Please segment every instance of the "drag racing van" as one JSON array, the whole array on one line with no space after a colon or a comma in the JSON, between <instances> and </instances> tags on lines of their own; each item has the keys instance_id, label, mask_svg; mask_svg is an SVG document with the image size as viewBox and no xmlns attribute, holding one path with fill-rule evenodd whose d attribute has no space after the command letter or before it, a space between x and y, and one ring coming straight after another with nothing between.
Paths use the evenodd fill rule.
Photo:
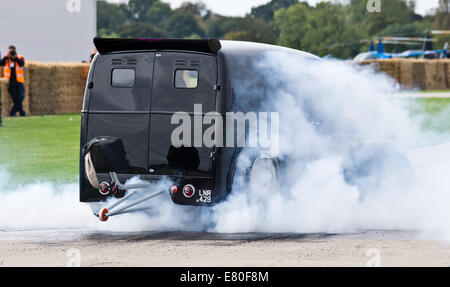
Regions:
<instances>
[{"instance_id":1,"label":"drag racing van","mask_svg":"<svg viewBox=\"0 0 450 287\"><path fill-rule=\"evenodd\" d=\"M173 116L180 111L189 116L194 126L196 113L202 116L212 112L222 118L229 111L242 112L261 109L258 105L262 101L246 101L246 96L237 94L233 86L239 79L254 78L260 73L252 63L258 61L265 52L272 51L288 53L314 61L320 61L317 57L300 51L266 44L208 39L113 39L95 38L94 43L98 51L91 64L86 86L82 111L80 153L80 202L102 203L113 197L119 198L103 208L93 208L94 214L104 221L111 216L130 211L142 202L168 192L173 202L180 205L208 206L224 200L231 191L233 183L238 175L250 181L253 174L262 169L269 171L271 184L276 187L281 162L278 158L256 151L245 168L238 168L237 163L242 147L224 147L218 144L196 146L195 144L174 146L172 136L174 131ZM369 173L350 160L344 171L349 181L353 180L348 174ZM168 177L173 184L162 190L152 190L148 188L152 182L158 181ZM247 89L248 93L258 93L264 98L265 80L263 76L257 84ZM137 175L144 183L125 184L129 180ZM223 131L228 128L223 120ZM203 133L209 127L202 125ZM201 111L195 108L201 103Z\"/></svg>"}]
</instances>

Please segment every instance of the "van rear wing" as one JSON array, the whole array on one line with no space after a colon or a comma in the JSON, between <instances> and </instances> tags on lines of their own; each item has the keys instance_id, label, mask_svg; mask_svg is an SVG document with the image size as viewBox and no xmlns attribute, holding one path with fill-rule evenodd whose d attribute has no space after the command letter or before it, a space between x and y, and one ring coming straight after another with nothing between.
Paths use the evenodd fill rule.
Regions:
<instances>
[{"instance_id":1,"label":"van rear wing","mask_svg":"<svg viewBox=\"0 0 450 287\"><path fill-rule=\"evenodd\" d=\"M122 51L154 50L182 50L216 54L221 49L221 45L219 40L215 38L203 39L134 39L112 38L102 38L96 37L93 41L99 53L103 54Z\"/></svg>"}]
</instances>

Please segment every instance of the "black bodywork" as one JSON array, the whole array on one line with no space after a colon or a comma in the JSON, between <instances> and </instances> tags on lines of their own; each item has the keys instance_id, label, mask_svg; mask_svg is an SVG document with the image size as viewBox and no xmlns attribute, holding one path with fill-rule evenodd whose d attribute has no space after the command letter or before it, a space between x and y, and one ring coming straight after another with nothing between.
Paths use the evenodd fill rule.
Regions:
<instances>
[{"instance_id":1,"label":"black bodywork","mask_svg":"<svg viewBox=\"0 0 450 287\"><path fill-rule=\"evenodd\" d=\"M244 93L236 95L233 84L242 82L245 77L256 72L252 63L260 59L265 51L280 50L291 53L302 54L298 51L269 45L243 42L221 41L214 39L190 40L134 39L105 39L95 38L94 42L99 52L95 57L91 65L86 87L82 112L81 132L80 181L80 201L85 202L95 202L107 199L92 187L86 177L83 156L83 147L95 137L108 136L119 138L123 143L129 165L125 168L116 171L121 182L138 175L142 179L148 181L157 181L168 176L180 189L187 184L193 185L197 192L192 198L186 198L180 191L171 197L176 204L196 205L209 205L221 201L227 196L231 189L236 159L241 149L225 147L186 147L176 148L171 145L171 133L177 125L170 124L173 113L181 111L189 113L193 126L194 104L202 104L202 114L213 111L223 116L229 111L241 111L254 108L247 101ZM174 87L176 70L198 71L198 82L196 88L182 89ZM134 70L134 82L126 87L116 87L112 85L112 74L115 69ZM205 191L211 192L211 201L202 199L199 194ZM100 181L108 181L108 173L97 172ZM244 89L250 93L256 92L251 89ZM243 105L239 105L238 96L242 101ZM310 54L302 53L307 58Z\"/></svg>"}]
</instances>

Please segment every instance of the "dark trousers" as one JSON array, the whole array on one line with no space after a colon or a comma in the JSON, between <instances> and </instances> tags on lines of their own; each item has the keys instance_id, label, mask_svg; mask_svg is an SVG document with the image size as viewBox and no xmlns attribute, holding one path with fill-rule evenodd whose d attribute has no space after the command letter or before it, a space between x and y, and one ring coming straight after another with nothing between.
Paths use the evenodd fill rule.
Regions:
<instances>
[{"instance_id":1,"label":"dark trousers","mask_svg":"<svg viewBox=\"0 0 450 287\"><path fill-rule=\"evenodd\" d=\"M10 114L11 116L15 116L17 112L19 112L21 116L25 116L25 112L23 109L23 103L25 96L25 88L23 83L14 82L10 82L9 87L9 91L12 98L14 104L11 110Z\"/></svg>"}]
</instances>

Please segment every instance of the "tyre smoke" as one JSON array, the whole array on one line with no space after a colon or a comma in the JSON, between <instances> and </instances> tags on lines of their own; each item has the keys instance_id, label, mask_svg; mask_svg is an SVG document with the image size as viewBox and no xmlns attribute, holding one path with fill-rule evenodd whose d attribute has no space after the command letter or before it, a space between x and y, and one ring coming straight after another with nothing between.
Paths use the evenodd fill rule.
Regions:
<instances>
[{"instance_id":1,"label":"tyre smoke","mask_svg":"<svg viewBox=\"0 0 450 287\"><path fill-rule=\"evenodd\" d=\"M448 133L422 127L425 119L421 116L411 114L410 110L419 111L423 109L407 100L391 96L398 93L393 80L369 67L354 66L350 63L319 60L281 53L266 53L259 61L252 63L254 69L260 71L258 75L233 79L233 84L237 100L236 104L245 109L257 102L260 110L280 113L280 164L277 189L268 189L266 184L268 175L263 172L252 182L261 183L250 186L246 180L235 180L232 191L227 200L211 208L175 206L167 194L148 203L149 211L118 216L100 224L87 206L78 202L78 184L57 185L46 183L31 184L10 189L6 172L0 173L0 189L3 197L0 203L0 229L55 228L87 228L104 231L185 230L233 233L248 232L341 233L372 229L418 230L435 238L450 240L450 178L447 174L450 168L450 137ZM252 153L245 151L240 156L239 165L245 168L252 162ZM153 184L152 189L171 185L166 181Z\"/></svg>"},{"instance_id":2,"label":"tyre smoke","mask_svg":"<svg viewBox=\"0 0 450 287\"><path fill-rule=\"evenodd\" d=\"M279 184L277 190L267 190L264 185L253 187L235 185L228 200L214 207L212 215L214 223L213 230L219 232L347 232L372 229L420 230L450 240L450 212L447 207L450 202L450 181L447 175L450 165L450 145L432 146L450 141L449 134L423 129L423 117L411 115L409 111L422 109L409 101L392 96L398 93L395 82L385 75L376 73L372 67L359 67L348 63L333 61L318 61L281 53L267 53L263 59L255 64L255 70L261 71L267 89L271 93L261 105L267 110L280 112L280 157L282 164L278 174ZM234 83L234 87L256 87L262 79L254 80L246 78L244 83ZM343 165L347 161L352 161L354 182L347 179ZM252 102L252 92L237 89L236 94L246 96L246 102ZM356 174L368 168L375 178ZM362 146L353 155L349 160L349 151L356 146ZM244 153L240 156L243 162L248 162L249 156ZM265 174L255 181L264 182Z\"/></svg>"}]
</instances>

